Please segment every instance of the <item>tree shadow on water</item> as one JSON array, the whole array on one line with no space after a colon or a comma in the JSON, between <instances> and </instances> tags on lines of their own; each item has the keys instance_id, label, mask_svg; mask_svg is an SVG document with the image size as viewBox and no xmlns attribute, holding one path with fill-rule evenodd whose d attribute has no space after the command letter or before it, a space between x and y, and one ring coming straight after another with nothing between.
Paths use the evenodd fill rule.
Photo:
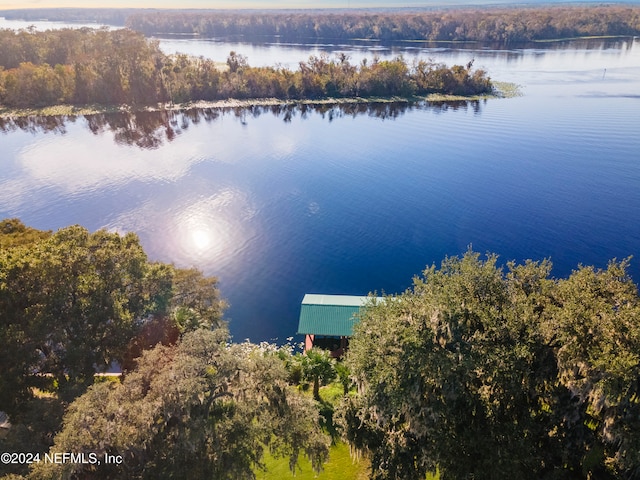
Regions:
<instances>
[{"instance_id":1,"label":"tree shadow on water","mask_svg":"<svg viewBox=\"0 0 640 480\"><path fill-rule=\"evenodd\" d=\"M413 102L377 102L357 103L281 104L277 105L213 108L194 108L183 110L171 110L128 112L114 112L77 116L35 116L0 118L0 132L7 134L16 131L23 131L33 134L50 133L64 135L68 133L67 125L83 119L86 126L95 136L111 133L116 144L135 147L147 150L157 149L175 140L192 125L197 125L202 123L213 124L224 116L231 116L245 127L250 125L250 121L268 113L288 124L298 115L302 121L316 114L330 122L340 118L366 116L383 120L395 120L409 111L424 110L439 113L451 111L472 109L474 113L479 114L481 110L481 102L476 100L438 101L438 102L420 100Z\"/></svg>"}]
</instances>

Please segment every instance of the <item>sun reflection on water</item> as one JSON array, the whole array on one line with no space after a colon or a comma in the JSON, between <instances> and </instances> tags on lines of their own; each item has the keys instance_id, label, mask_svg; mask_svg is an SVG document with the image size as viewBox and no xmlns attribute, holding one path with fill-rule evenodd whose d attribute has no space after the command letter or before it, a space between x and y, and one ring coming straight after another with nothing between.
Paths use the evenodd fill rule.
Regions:
<instances>
[{"instance_id":1,"label":"sun reflection on water","mask_svg":"<svg viewBox=\"0 0 640 480\"><path fill-rule=\"evenodd\" d=\"M191 232L191 241L195 248L199 251L204 251L212 244L213 240L212 236L210 232L203 228L201 229L196 229Z\"/></svg>"},{"instance_id":2,"label":"sun reflection on water","mask_svg":"<svg viewBox=\"0 0 640 480\"><path fill-rule=\"evenodd\" d=\"M235 189L224 189L209 197L199 199L183 209L179 214L174 217L174 225L170 227L174 242L182 254L181 257L189 263L204 264L218 263L225 257L232 255L242 248L246 240L247 234L246 230L247 222L252 216L252 210L245 194Z\"/></svg>"},{"instance_id":3,"label":"sun reflection on water","mask_svg":"<svg viewBox=\"0 0 640 480\"><path fill-rule=\"evenodd\" d=\"M230 247L233 234L233 226L218 212L210 212L198 205L194 205L177 218L177 227L175 232L178 236L177 240L183 252L189 257L194 259L211 258L217 257Z\"/></svg>"},{"instance_id":4,"label":"sun reflection on water","mask_svg":"<svg viewBox=\"0 0 640 480\"><path fill-rule=\"evenodd\" d=\"M130 210L105 226L109 230L121 232L134 231L148 233L142 237L145 248L151 257L174 263L180 267L196 267L208 274L220 275L237 263L255 236L256 227L255 218L257 212L249 195L239 189L225 188L207 196L184 196L176 208L170 208L164 201L157 197L140 208Z\"/></svg>"}]
</instances>

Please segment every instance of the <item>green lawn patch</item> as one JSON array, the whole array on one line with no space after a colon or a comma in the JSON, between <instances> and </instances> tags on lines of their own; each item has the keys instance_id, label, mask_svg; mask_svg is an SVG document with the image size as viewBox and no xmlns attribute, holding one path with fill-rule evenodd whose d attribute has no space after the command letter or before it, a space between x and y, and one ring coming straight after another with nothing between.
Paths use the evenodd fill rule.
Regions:
<instances>
[{"instance_id":1,"label":"green lawn patch","mask_svg":"<svg viewBox=\"0 0 640 480\"><path fill-rule=\"evenodd\" d=\"M369 463L365 458L356 459L352 458L349 450L349 446L341 442L331 446L329 461L324 465L324 469L320 474L316 474L313 470L309 461L305 458L301 458L295 476L290 472L287 458L278 459L266 454L264 459L267 471L256 471L256 478L259 480L275 480L286 479L307 480L364 480L369 478L368 474L369 470Z\"/></svg>"}]
</instances>

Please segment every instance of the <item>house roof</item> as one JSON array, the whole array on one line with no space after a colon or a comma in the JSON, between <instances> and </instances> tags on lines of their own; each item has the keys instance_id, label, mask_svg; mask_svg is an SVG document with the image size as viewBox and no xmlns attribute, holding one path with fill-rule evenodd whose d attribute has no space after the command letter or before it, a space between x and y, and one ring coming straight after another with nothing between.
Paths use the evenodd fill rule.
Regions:
<instances>
[{"instance_id":1,"label":"house roof","mask_svg":"<svg viewBox=\"0 0 640 480\"><path fill-rule=\"evenodd\" d=\"M298 330L298 334L311 334L323 336L352 336L353 327L358 320L357 316L361 307L367 303L371 298L366 296L332 295L306 294L302 302Z\"/></svg>"}]
</instances>

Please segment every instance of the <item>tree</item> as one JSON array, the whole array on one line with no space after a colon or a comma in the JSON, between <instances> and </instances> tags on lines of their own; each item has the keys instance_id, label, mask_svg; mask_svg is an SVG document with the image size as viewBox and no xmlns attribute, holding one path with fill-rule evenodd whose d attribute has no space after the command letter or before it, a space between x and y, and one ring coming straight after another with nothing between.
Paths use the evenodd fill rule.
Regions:
<instances>
[{"instance_id":1,"label":"tree","mask_svg":"<svg viewBox=\"0 0 640 480\"><path fill-rule=\"evenodd\" d=\"M329 352L325 350L314 348L306 352L301 358L302 374L304 379L313 382L313 398L320 401L319 390L320 384L326 384L332 381L336 376L336 372L334 366L334 361L331 357Z\"/></svg>"},{"instance_id":2,"label":"tree","mask_svg":"<svg viewBox=\"0 0 640 480\"><path fill-rule=\"evenodd\" d=\"M63 391L68 382L92 383L95 370L104 370L118 357L131 334L136 319L141 319L145 312L143 293L146 258L134 234L122 236L101 231L93 234L78 226L61 230L39 241L0 250L0 331L5 342L1 353L3 365L10 365L8 372L3 372L2 380L3 384L0 408L6 411L13 411L21 399L29 395L29 388L43 383L42 373L52 374Z\"/></svg>"},{"instance_id":3,"label":"tree","mask_svg":"<svg viewBox=\"0 0 640 480\"><path fill-rule=\"evenodd\" d=\"M335 363L335 371L338 378L339 383L343 386L343 394L346 395L348 394L350 389L352 386L351 373L350 371L343 361L340 361Z\"/></svg>"},{"instance_id":4,"label":"tree","mask_svg":"<svg viewBox=\"0 0 640 480\"><path fill-rule=\"evenodd\" d=\"M581 428L582 449L585 459L601 479L606 475L617 478L640 478L640 312L637 288L627 273L628 259L621 262L611 261L605 271L583 266L566 279L558 282L553 308L554 322L549 325L548 335L556 339L559 346L557 353L560 379L581 406L574 413L573 422L588 426Z\"/></svg>"},{"instance_id":5,"label":"tree","mask_svg":"<svg viewBox=\"0 0 640 480\"><path fill-rule=\"evenodd\" d=\"M13 218L11 219L5 219L0 221L0 248L7 249L11 247L33 243L51 236L52 231L43 231L25 226L18 218Z\"/></svg>"},{"instance_id":6,"label":"tree","mask_svg":"<svg viewBox=\"0 0 640 480\"><path fill-rule=\"evenodd\" d=\"M235 73L244 68L248 67L247 57L241 54L236 53L235 51L231 51L228 56L226 62L230 72Z\"/></svg>"},{"instance_id":7,"label":"tree","mask_svg":"<svg viewBox=\"0 0 640 480\"><path fill-rule=\"evenodd\" d=\"M550 280L551 263L547 261L508 265L506 274L497 264L497 256L491 255L484 261L470 250L461 258L446 258L438 271L434 265L414 280L413 289L368 307L355 331L347 361L358 386L358 396L345 399L340 415L346 438L356 447L371 451L373 478L424 478L426 472L438 469L443 480L465 478L635 478L638 474L638 397L640 321L636 288L625 273L626 263L612 263L605 272L581 267L567 281Z\"/></svg>"},{"instance_id":8,"label":"tree","mask_svg":"<svg viewBox=\"0 0 640 480\"><path fill-rule=\"evenodd\" d=\"M130 342L148 325L165 318L166 330L175 328L181 333L201 327L221 326L224 303L220 300L216 279L207 277L195 269L181 270L172 266L148 262L137 236L131 233L123 235L101 231L91 233L79 226L68 227L53 234L28 229L16 220L2 221L3 231L0 242L8 247L0 250L0 334L3 339L0 360L3 370L0 380L0 411L15 412L22 401L31 396L31 386L43 387L50 376L54 378L61 394L69 387L72 398L93 382L95 371L105 371L115 360L122 363ZM159 337L139 343L137 354L159 342L172 343L164 331ZM128 359L133 356L129 346Z\"/></svg>"},{"instance_id":9,"label":"tree","mask_svg":"<svg viewBox=\"0 0 640 480\"><path fill-rule=\"evenodd\" d=\"M57 436L51 452L96 453L101 460L105 454L122 456L121 464L97 465L74 463L37 465L32 473L32 478L205 478L228 479L254 478L253 468L260 468L264 449L268 447L273 455L289 457L291 470L295 470L298 457L303 452L310 458L315 469L319 470L328 453L329 440L320 430L317 410L312 401L287 385L284 365L277 356L250 344L227 345L228 332L221 328L215 330L201 329L185 334L177 346L159 346L143 355L136 370L125 377L121 383L100 383L93 386L69 407L63 429Z\"/></svg>"},{"instance_id":10,"label":"tree","mask_svg":"<svg viewBox=\"0 0 640 480\"><path fill-rule=\"evenodd\" d=\"M215 37L230 35L242 35L246 40L263 41L266 36L276 36L286 41L306 42L331 41L357 38L387 41L410 40L432 40L497 42L525 42L535 40L594 35L638 35L640 10L629 5L585 6L554 7L482 9L452 9L423 12L342 12L339 16L332 13L275 13L263 14L230 12L203 13L165 12L136 13L128 16L126 23L129 28L151 35L162 33L195 33L202 36Z\"/></svg>"},{"instance_id":11,"label":"tree","mask_svg":"<svg viewBox=\"0 0 640 480\"><path fill-rule=\"evenodd\" d=\"M192 268L190 269L174 269L171 304L176 323L182 332L193 330L200 327L212 328L223 326L222 316L226 303L220 299L219 292L217 288L217 279L213 277L207 277L199 270Z\"/></svg>"},{"instance_id":12,"label":"tree","mask_svg":"<svg viewBox=\"0 0 640 480\"><path fill-rule=\"evenodd\" d=\"M224 302L220 300L216 279L209 277L194 269L178 269L171 265L149 262L135 234L121 235L104 231L91 233L79 226L66 228L52 234L27 227L15 218L0 221L0 337L3 343L0 349L0 410L10 414L12 427L6 438L0 439L0 451L28 451L43 454L51 446L54 435L60 430L64 407L93 384L95 372L103 371L116 360L124 369L132 370L142 352L158 344L173 345L187 332L221 325ZM0 473L24 473L21 465L0 465ZM34 388L40 389L40 394L34 396Z\"/></svg>"}]
</instances>

